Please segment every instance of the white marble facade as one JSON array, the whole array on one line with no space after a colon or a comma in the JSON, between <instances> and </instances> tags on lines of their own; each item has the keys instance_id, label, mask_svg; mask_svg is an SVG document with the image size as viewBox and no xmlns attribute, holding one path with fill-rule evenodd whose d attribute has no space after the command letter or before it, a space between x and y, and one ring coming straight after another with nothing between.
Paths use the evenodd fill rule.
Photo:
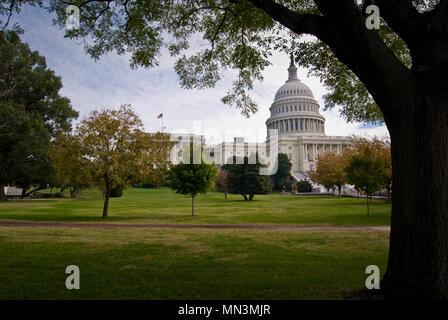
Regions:
<instances>
[{"instance_id":1,"label":"white marble facade","mask_svg":"<svg viewBox=\"0 0 448 320\"><path fill-rule=\"evenodd\" d=\"M266 120L267 136L267 142L270 142L269 129L277 130L278 138L278 153L286 153L292 164L292 174L298 180L306 178L309 172L315 170L317 157L326 152L340 152L351 145L351 138L343 136L325 136L325 117L319 113L320 107L309 87L300 81L297 76L297 69L291 59L291 63L288 69L288 78L285 84L279 88L270 109L271 116ZM234 143L223 143L214 147L220 154L221 162L225 163L230 155L245 156L257 146L253 143L243 142L241 138L236 138ZM257 145L259 153L269 152L269 143L265 145ZM245 145L238 150L237 145Z\"/></svg>"}]
</instances>

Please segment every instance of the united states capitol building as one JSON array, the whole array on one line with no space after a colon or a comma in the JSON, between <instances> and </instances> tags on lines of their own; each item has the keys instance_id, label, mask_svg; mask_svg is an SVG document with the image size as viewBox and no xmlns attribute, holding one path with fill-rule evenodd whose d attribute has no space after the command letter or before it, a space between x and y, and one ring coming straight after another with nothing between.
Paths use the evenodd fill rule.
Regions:
<instances>
[{"instance_id":1,"label":"united states capitol building","mask_svg":"<svg viewBox=\"0 0 448 320\"><path fill-rule=\"evenodd\" d=\"M228 157L236 156L238 157L247 156L255 147L261 156L266 152L270 153L269 147L273 132L277 132L277 141L278 153L286 153L292 164L291 173L295 179L300 180L307 178L309 172L316 170L316 162L319 155L330 151L338 153L349 147L351 143L351 138L343 136L326 136L325 131L325 118L320 112L320 107L309 87L300 81L297 75L297 69L292 60L288 70L288 79L278 90L270 109L270 116L266 121L267 133L267 141L262 148L254 143L246 142L241 138L236 138L233 143L225 142L215 147L223 164L228 162Z\"/></svg>"}]
</instances>

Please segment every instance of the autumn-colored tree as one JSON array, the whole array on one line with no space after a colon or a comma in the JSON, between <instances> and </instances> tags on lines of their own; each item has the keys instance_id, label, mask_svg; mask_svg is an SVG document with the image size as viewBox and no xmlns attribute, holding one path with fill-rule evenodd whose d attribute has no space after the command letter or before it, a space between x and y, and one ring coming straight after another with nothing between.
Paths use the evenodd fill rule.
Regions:
<instances>
[{"instance_id":1,"label":"autumn-colored tree","mask_svg":"<svg viewBox=\"0 0 448 320\"><path fill-rule=\"evenodd\" d=\"M337 187L340 197L342 188L346 183L346 174L344 170L347 163L347 155L343 153L326 152L318 157L316 166L316 170L310 174L310 179L316 183L318 183L322 185L329 190Z\"/></svg>"},{"instance_id":2,"label":"autumn-colored tree","mask_svg":"<svg viewBox=\"0 0 448 320\"><path fill-rule=\"evenodd\" d=\"M132 182L137 181L155 170L161 170L166 162L163 162L161 157L154 157L151 148L160 144L153 142L154 137L144 132L142 122L129 105L122 105L118 110L110 109L104 109L100 111L93 111L88 118L82 121L76 129L75 134L79 140L81 157L88 160L86 164L86 170L94 184L104 192L104 199L103 218L107 218L110 195L113 189L125 189L130 186Z\"/></svg>"},{"instance_id":3,"label":"autumn-colored tree","mask_svg":"<svg viewBox=\"0 0 448 320\"><path fill-rule=\"evenodd\" d=\"M82 157L81 150L81 142L76 135L61 133L55 139L50 155L55 168L58 185L62 188L69 188L71 198L77 196L81 188L88 186L90 179L87 169L90 161L86 158Z\"/></svg>"},{"instance_id":4,"label":"autumn-colored tree","mask_svg":"<svg viewBox=\"0 0 448 320\"><path fill-rule=\"evenodd\" d=\"M219 170L215 180L215 185L217 189L223 191L225 196L225 199L227 199L228 191L228 186L227 182L228 172L227 170L222 169L220 170Z\"/></svg>"},{"instance_id":5,"label":"autumn-colored tree","mask_svg":"<svg viewBox=\"0 0 448 320\"><path fill-rule=\"evenodd\" d=\"M154 133L145 133L142 137L141 141L143 150L139 165L138 164L139 173L136 177L136 182L142 185L147 184L157 187L162 185L165 181L169 166L170 160L169 162L171 148L174 146L175 142L170 140L170 134L159 132Z\"/></svg>"},{"instance_id":6,"label":"autumn-colored tree","mask_svg":"<svg viewBox=\"0 0 448 320\"><path fill-rule=\"evenodd\" d=\"M391 151L390 140L386 138L373 137L369 139L360 137L354 137L352 148L345 153L350 157L356 154L362 154L364 150L368 149L372 157L382 164L382 168L381 175L383 182L383 186L386 190L387 193L386 202L390 202L391 198L392 178L392 170Z\"/></svg>"}]
</instances>

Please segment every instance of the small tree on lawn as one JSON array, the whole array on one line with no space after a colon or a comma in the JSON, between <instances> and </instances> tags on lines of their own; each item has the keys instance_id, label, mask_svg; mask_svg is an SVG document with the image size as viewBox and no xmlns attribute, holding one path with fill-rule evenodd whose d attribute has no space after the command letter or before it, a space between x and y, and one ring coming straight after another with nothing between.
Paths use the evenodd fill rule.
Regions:
<instances>
[{"instance_id":1,"label":"small tree on lawn","mask_svg":"<svg viewBox=\"0 0 448 320\"><path fill-rule=\"evenodd\" d=\"M256 193L257 194L264 194L272 191L272 184L269 176L259 174L260 168L265 167L259 161L257 155L255 164L249 164L247 155L243 161L236 161L237 157L233 157L233 163L225 166L228 171L228 176L227 181L230 193L233 193L242 195L245 201L252 201Z\"/></svg>"},{"instance_id":2,"label":"small tree on lawn","mask_svg":"<svg viewBox=\"0 0 448 320\"><path fill-rule=\"evenodd\" d=\"M76 130L76 137L80 142L80 156L86 160L86 169L94 184L100 188L104 193L103 219L108 216L108 209L110 196L113 189L119 188L124 189L131 185L133 181L137 180L141 167L147 145L145 143L145 136L142 123L140 119L134 112L129 105L123 105L117 110L107 109L100 111L93 111L88 118L82 121Z\"/></svg>"},{"instance_id":3,"label":"small tree on lawn","mask_svg":"<svg viewBox=\"0 0 448 320\"><path fill-rule=\"evenodd\" d=\"M202 158L202 148L191 143L190 148L190 163L186 164L182 162L172 167L168 172L169 186L178 193L191 195L192 201L192 216L194 216L194 198L200 193L206 193L213 187L216 175L217 175L217 170L214 164L206 164ZM201 154L201 160L199 164L193 164L193 152L197 152L200 150Z\"/></svg>"},{"instance_id":4,"label":"small tree on lawn","mask_svg":"<svg viewBox=\"0 0 448 320\"><path fill-rule=\"evenodd\" d=\"M346 177L345 168L347 164L347 160L348 156L345 154L340 154L332 152L326 152L318 157L317 161L316 170L309 175L311 180L324 186L328 189L334 189L334 187L337 187L339 192L339 196L341 196L341 190L343 186L346 182Z\"/></svg>"},{"instance_id":5,"label":"small tree on lawn","mask_svg":"<svg viewBox=\"0 0 448 320\"><path fill-rule=\"evenodd\" d=\"M227 170L222 169L220 170L219 170L215 180L215 184L218 190L223 191L225 195L226 200L227 199L228 189L227 178L228 174Z\"/></svg>"},{"instance_id":6,"label":"small tree on lawn","mask_svg":"<svg viewBox=\"0 0 448 320\"><path fill-rule=\"evenodd\" d=\"M367 206L367 215L369 215L369 198L372 194L380 189L384 182L384 178L383 174L384 170L384 166L381 160L375 157L371 150L369 148L365 148L360 153L353 154L345 170L348 182L354 185L356 189L365 193Z\"/></svg>"}]
</instances>

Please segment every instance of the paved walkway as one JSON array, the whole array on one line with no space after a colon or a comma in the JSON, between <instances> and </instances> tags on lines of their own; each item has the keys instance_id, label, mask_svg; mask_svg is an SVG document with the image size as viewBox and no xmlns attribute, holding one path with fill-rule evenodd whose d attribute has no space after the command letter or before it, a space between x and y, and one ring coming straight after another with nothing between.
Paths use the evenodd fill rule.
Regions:
<instances>
[{"instance_id":1,"label":"paved walkway","mask_svg":"<svg viewBox=\"0 0 448 320\"><path fill-rule=\"evenodd\" d=\"M91 222L81 223L51 222L39 222L16 220L0 220L0 227L39 227L43 228L48 227L77 228L102 229L244 229L267 230L289 230L312 231L390 231L390 227L386 226L323 226L301 225L280 225L272 224L268 225L258 224L128 224L104 222L105 223L89 223Z\"/></svg>"}]
</instances>

